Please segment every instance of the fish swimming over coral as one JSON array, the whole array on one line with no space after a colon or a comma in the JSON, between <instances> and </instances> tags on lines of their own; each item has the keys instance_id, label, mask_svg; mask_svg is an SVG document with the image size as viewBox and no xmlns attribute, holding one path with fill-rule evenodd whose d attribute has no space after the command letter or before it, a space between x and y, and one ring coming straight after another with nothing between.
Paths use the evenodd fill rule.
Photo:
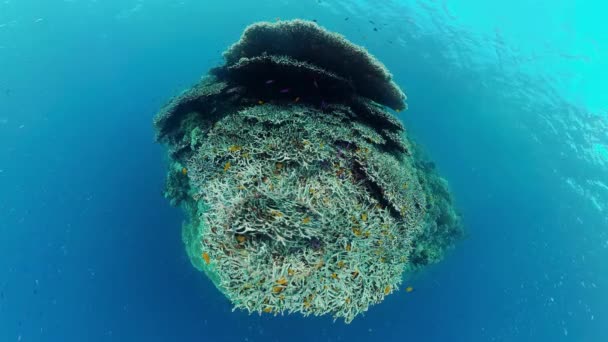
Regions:
<instances>
[{"instance_id":1,"label":"fish swimming over coral","mask_svg":"<svg viewBox=\"0 0 608 342\"><path fill-rule=\"evenodd\" d=\"M362 48L310 21L297 20L255 23L246 29L241 38L224 53L225 64L215 68L198 84L174 99L159 112L154 121L158 141L167 145L171 163L165 195L185 209L189 219L183 228L183 240L193 265L204 272L237 308L252 312L273 314L299 312L305 315L331 315L349 322L400 288L403 272L439 261L459 236L462 226L444 182L427 164L417 147L406 135L404 125L389 112L389 108L397 111L406 110L405 94L393 80L386 67Z\"/></svg>"}]
</instances>

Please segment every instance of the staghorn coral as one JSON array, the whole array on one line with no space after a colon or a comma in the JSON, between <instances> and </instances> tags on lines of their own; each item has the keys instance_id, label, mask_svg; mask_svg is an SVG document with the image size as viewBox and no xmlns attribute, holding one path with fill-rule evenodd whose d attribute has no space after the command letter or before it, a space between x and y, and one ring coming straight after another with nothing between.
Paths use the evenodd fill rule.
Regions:
<instances>
[{"instance_id":1,"label":"staghorn coral","mask_svg":"<svg viewBox=\"0 0 608 342\"><path fill-rule=\"evenodd\" d=\"M273 314L299 312L305 315L332 315L348 322L399 288L404 270L435 262L455 240L437 232L448 226L453 227L455 221L443 222L446 213L453 209L447 188L440 185L435 174L429 176L418 154L411 155L403 125L376 102L402 101L403 97L394 95L395 86L386 70L365 51L311 23L298 21L277 24L256 24L246 30L242 39L225 53L226 65L213 69L211 75L161 109L154 122L158 140L169 147L170 166L165 196L183 207L189 219L182 228L182 237L192 264L204 272L237 309ZM319 43L336 55L351 58L348 68L331 59L314 56ZM374 72L374 87L389 95L382 99L361 85L360 72ZM435 198L442 198L441 205L429 204ZM301 39L295 47L288 37Z\"/></svg>"}]
</instances>

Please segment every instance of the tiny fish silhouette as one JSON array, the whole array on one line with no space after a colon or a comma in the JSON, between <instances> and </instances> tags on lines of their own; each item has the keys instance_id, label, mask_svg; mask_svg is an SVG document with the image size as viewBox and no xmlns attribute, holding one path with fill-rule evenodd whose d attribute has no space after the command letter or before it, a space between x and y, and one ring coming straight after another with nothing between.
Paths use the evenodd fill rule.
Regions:
<instances>
[{"instance_id":1,"label":"tiny fish silhouette","mask_svg":"<svg viewBox=\"0 0 608 342\"><path fill-rule=\"evenodd\" d=\"M287 93L291 90L288 88L283 88L285 89L281 89L280 92L281 93Z\"/></svg>"},{"instance_id":2,"label":"tiny fish silhouette","mask_svg":"<svg viewBox=\"0 0 608 342\"><path fill-rule=\"evenodd\" d=\"M274 80L268 80L264 83L268 85L269 84L275 83L274 82Z\"/></svg>"}]
</instances>

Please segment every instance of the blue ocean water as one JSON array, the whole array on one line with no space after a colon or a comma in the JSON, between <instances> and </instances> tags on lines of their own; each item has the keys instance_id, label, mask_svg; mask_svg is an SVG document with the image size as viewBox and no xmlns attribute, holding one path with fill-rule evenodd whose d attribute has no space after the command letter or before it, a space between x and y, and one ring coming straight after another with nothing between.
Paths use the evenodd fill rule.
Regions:
<instances>
[{"instance_id":1,"label":"blue ocean water","mask_svg":"<svg viewBox=\"0 0 608 342\"><path fill-rule=\"evenodd\" d=\"M0 341L383 341L404 340L449 341L608 341L608 102L606 98L608 71L608 29L603 23L606 5L599 1L504 1L454 0L416 1L308 0L236 1L164 0L3 0L0 4ZM154 143L151 118L161 105L221 61L221 53L252 22L296 18L313 20L365 47L386 64L408 96L409 110L399 114L411 136L424 145L452 189L467 226L467 236L443 262L405 279L415 292L399 291L348 325L329 317L261 316L235 311L208 280L191 266L181 242L182 214L161 196L166 166L161 147Z\"/></svg>"}]
</instances>

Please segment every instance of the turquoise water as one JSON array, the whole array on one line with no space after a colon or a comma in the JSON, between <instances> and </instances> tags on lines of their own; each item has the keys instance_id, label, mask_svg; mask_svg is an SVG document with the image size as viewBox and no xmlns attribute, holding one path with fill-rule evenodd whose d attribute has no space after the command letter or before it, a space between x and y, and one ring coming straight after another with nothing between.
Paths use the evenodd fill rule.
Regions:
<instances>
[{"instance_id":1,"label":"turquoise water","mask_svg":"<svg viewBox=\"0 0 608 342\"><path fill-rule=\"evenodd\" d=\"M529 1L235 1L6 1L0 3L0 341L162 341L185 340L220 341L359 341L376 340L479 341L603 341L607 339L608 309L608 219L608 110L605 81L608 77L608 35L601 2ZM221 53L252 22L278 19L316 19L319 24L365 47L386 65L408 95L409 110L399 115L410 135L427 148L442 175L448 179L467 226L469 236L442 262L406 279L415 289L414 293L397 292L348 325L325 317L314 318L261 316L231 311L230 303L190 264L180 240L181 214L161 197L165 168L160 146L154 144L151 118L161 105L221 61Z\"/></svg>"}]
</instances>

